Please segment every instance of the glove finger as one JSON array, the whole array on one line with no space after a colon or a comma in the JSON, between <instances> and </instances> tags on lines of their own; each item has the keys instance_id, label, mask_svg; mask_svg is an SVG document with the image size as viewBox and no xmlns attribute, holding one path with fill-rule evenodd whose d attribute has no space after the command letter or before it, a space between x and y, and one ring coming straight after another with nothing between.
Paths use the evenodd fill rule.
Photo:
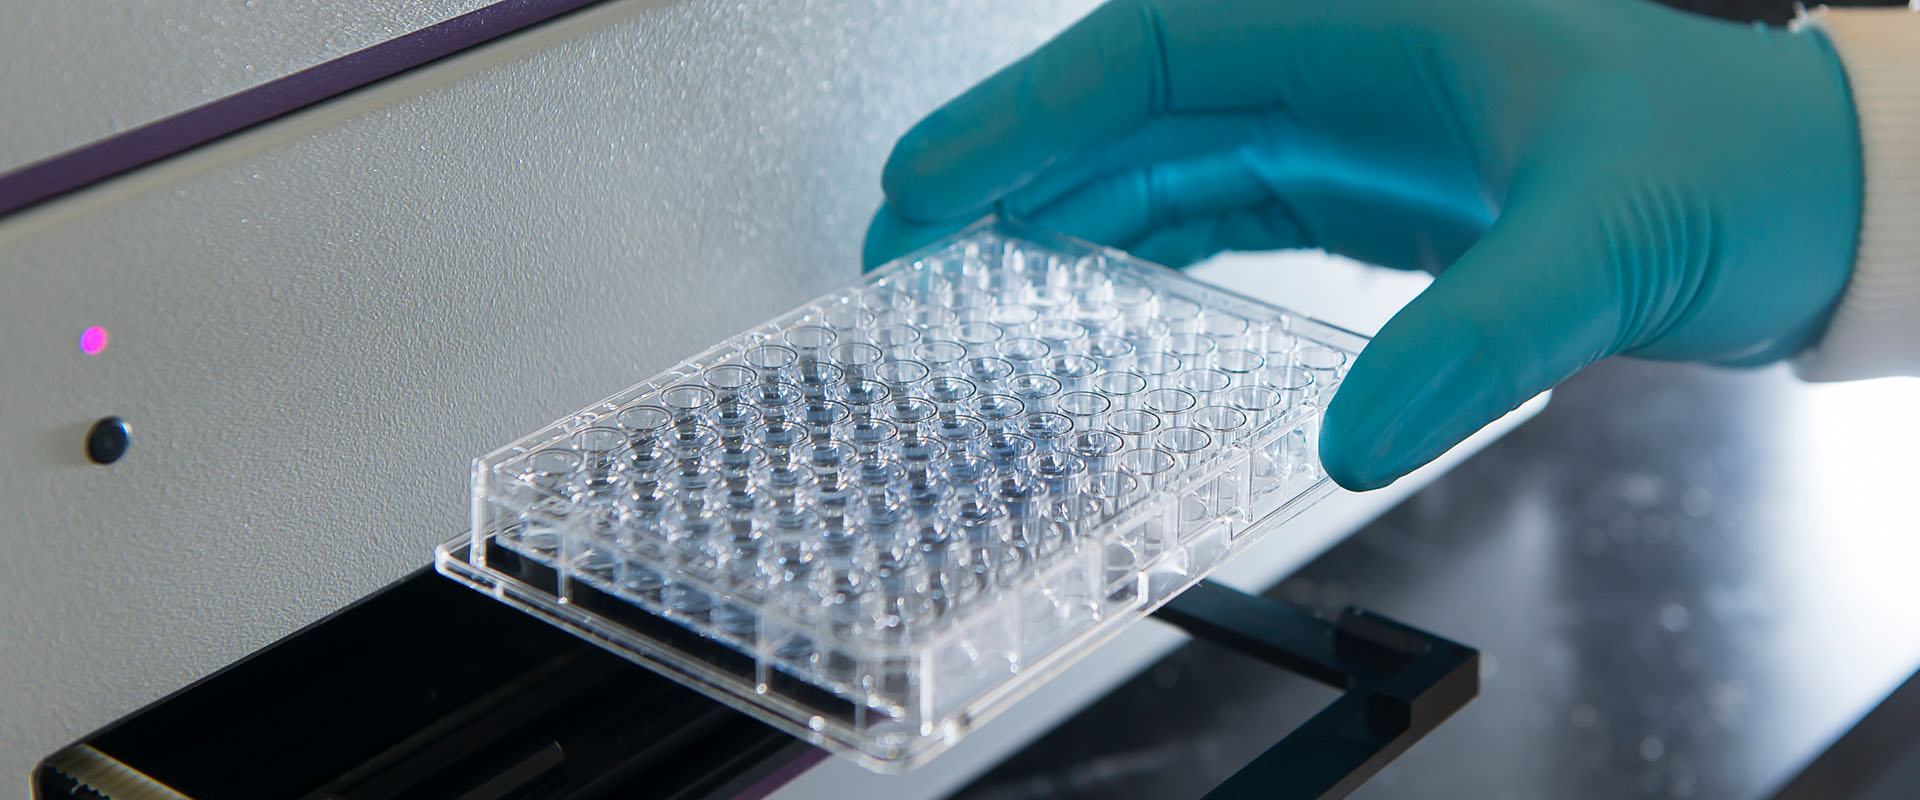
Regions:
<instances>
[{"instance_id":1,"label":"glove finger","mask_svg":"<svg viewBox=\"0 0 1920 800\"><path fill-rule=\"evenodd\" d=\"M1206 242L1189 231L1179 238L1191 244L1173 252L1189 262L1224 249L1321 248L1355 260L1398 268L1436 270L1455 259L1484 232L1492 213L1485 200L1442 181L1380 169L1361 155L1303 141L1278 153L1265 146L1234 148L1178 160L1133 166L1092 179L1026 217L1038 224L1104 244L1129 248L1163 229L1244 209L1259 208L1267 218L1231 242Z\"/></svg>"},{"instance_id":2,"label":"glove finger","mask_svg":"<svg viewBox=\"0 0 1920 800\"><path fill-rule=\"evenodd\" d=\"M1167 22L1154 4L1122 1L1105 4L1035 51L1003 69L921 120L899 140L883 169L882 182L887 198L906 220L925 221L980 214L994 200L1023 185L1045 169L1097 143L1116 141L1170 106L1176 91L1166 64L1182 59L1183 41L1209 41L1204 32L1186 31L1178 42L1167 35ZM1213 74L1232 61L1215 58L1180 73L1182 82L1201 84L1233 76ZM1187 14L1183 23L1216 28L1215 15Z\"/></svg>"},{"instance_id":3,"label":"glove finger","mask_svg":"<svg viewBox=\"0 0 1920 800\"><path fill-rule=\"evenodd\" d=\"M1278 121L1313 131L1319 138L1386 150L1428 146L1430 70L1406 44L1444 16L1408 3L1318 3L1295 0L1210 0L1206 2L1111 0L1020 61L1008 66L919 121L896 144L881 175L884 192L903 218L921 222L980 214L992 203L1051 169L1127 137L1149 121L1175 114L1237 112L1260 124ZM1448 159L1462 155L1449 139L1440 149Z\"/></svg>"},{"instance_id":4,"label":"glove finger","mask_svg":"<svg viewBox=\"0 0 1920 800\"><path fill-rule=\"evenodd\" d=\"M1249 170L1239 151L1226 151L1178 161L1150 163L1091 180L1026 218L1036 224L1097 243L1124 247L1163 227L1186 221L1214 217L1226 211L1270 203L1273 194L1261 176Z\"/></svg>"},{"instance_id":5,"label":"glove finger","mask_svg":"<svg viewBox=\"0 0 1920 800\"><path fill-rule=\"evenodd\" d=\"M1391 319L1360 355L1327 409L1320 437L1320 457L1330 476L1346 489L1363 490L1382 487L1437 457L1480 428L1613 351L1621 322L1619 290L1606 284L1608 249L1590 216L1577 211L1578 197L1517 199L1483 237L1426 290Z\"/></svg>"},{"instance_id":6,"label":"glove finger","mask_svg":"<svg viewBox=\"0 0 1920 800\"><path fill-rule=\"evenodd\" d=\"M1291 215L1273 205L1231 211L1217 216L1171 225L1151 233L1122 248L1143 260L1173 268L1183 268L1225 251L1251 251L1296 249L1304 247L1304 236L1293 222Z\"/></svg>"},{"instance_id":7,"label":"glove finger","mask_svg":"<svg viewBox=\"0 0 1920 800\"><path fill-rule=\"evenodd\" d=\"M1282 201L1269 199L1267 189L1249 183L1249 176L1225 153L1212 157L1139 169L1083 186L1068 199L1026 216L1007 213L1046 229L1131 251L1152 262L1180 268L1224 250L1273 250L1312 246L1295 221L1300 217ZM882 204L868 226L862 253L863 270L868 270L951 234L979 218L970 216L926 224L904 220L890 204Z\"/></svg>"},{"instance_id":8,"label":"glove finger","mask_svg":"<svg viewBox=\"0 0 1920 800\"><path fill-rule=\"evenodd\" d=\"M1110 145L1084 148L1082 152L1059 161L1001 199L1000 206L1010 217L1027 218L1087 183L1112 174L1126 172L1148 164L1185 160L1236 149L1274 137L1271 123L1253 114L1236 112L1174 114L1155 117Z\"/></svg>"},{"instance_id":9,"label":"glove finger","mask_svg":"<svg viewBox=\"0 0 1920 800\"><path fill-rule=\"evenodd\" d=\"M862 270L868 271L909 252L913 251L955 232L977 220L979 216L974 216L924 223L910 221L900 216L890 204L883 203L870 221L862 247Z\"/></svg>"},{"instance_id":10,"label":"glove finger","mask_svg":"<svg viewBox=\"0 0 1920 800\"><path fill-rule=\"evenodd\" d=\"M1140 165L1188 160L1231 151L1261 136L1269 125L1252 115L1235 112L1182 114L1153 119L1111 147L1098 148L1085 157L1070 159L1044 172L1027 185L987 207L936 221L909 219L890 203L884 203L868 228L863 254L863 268L869 269L962 228L992 210L1046 227L1086 236L1089 230L1082 219L1071 219L1045 210L1093 181L1141 169ZM1124 239L1089 237L1104 243L1121 244L1136 237L1138 232L1127 232ZM1084 197L1077 207L1089 206Z\"/></svg>"}]
</instances>

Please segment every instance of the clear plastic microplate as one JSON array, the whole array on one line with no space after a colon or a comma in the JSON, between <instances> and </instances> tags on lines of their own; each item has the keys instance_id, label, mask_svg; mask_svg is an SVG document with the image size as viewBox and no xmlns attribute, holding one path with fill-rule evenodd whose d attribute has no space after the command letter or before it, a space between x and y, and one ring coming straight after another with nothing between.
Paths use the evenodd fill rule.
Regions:
<instances>
[{"instance_id":1,"label":"clear plastic microplate","mask_svg":"<svg viewBox=\"0 0 1920 800\"><path fill-rule=\"evenodd\" d=\"M1320 412L1364 337L1203 284L1119 252L997 221L985 221L474 461L472 531L438 549L439 570L787 731L883 771L918 766L1330 490L1315 450Z\"/></svg>"}]
</instances>

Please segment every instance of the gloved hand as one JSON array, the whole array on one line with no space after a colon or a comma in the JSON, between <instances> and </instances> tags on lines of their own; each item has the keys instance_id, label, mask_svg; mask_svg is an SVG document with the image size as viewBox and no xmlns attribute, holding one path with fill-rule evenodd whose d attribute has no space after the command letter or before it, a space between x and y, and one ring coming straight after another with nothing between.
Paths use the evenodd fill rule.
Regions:
<instances>
[{"instance_id":1,"label":"gloved hand","mask_svg":"<svg viewBox=\"0 0 1920 800\"><path fill-rule=\"evenodd\" d=\"M1376 264L1441 271L1435 283L1386 325L1358 359L1326 413L1319 448L1329 474L1351 490L1385 486L1527 399L1614 352L1658 359L1756 365L1790 355L1819 333L1852 265L1862 194L1859 136L1843 68L1825 36L1714 21L1643 2L1586 0L1115 0L919 123L897 144L884 170L885 203L869 231L866 255L870 267L994 210L1180 267L1226 249L1318 248Z\"/></svg>"}]
</instances>

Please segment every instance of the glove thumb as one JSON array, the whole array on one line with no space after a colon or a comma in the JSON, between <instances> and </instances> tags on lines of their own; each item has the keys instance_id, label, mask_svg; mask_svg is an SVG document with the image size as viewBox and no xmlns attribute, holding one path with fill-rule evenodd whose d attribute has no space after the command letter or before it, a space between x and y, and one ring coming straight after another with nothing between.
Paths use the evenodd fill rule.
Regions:
<instances>
[{"instance_id":1,"label":"glove thumb","mask_svg":"<svg viewBox=\"0 0 1920 800\"><path fill-rule=\"evenodd\" d=\"M1515 198L1482 238L1381 329L1355 362L1325 413L1319 443L1322 462L1333 481L1353 491L1380 488L1430 461L1487 424L1618 348L1622 302L1608 246L1589 204L1551 192Z\"/></svg>"}]
</instances>

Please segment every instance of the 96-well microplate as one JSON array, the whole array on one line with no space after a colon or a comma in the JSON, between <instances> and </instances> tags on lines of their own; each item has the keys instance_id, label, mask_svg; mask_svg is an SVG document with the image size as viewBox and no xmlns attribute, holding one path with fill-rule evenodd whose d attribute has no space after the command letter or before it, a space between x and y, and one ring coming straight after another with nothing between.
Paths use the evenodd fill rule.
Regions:
<instances>
[{"instance_id":1,"label":"96-well microplate","mask_svg":"<svg viewBox=\"0 0 1920 800\"><path fill-rule=\"evenodd\" d=\"M988 220L474 461L472 532L440 546L438 569L794 734L886 771L915 767L1331 489L1314 452L1320 412L1364 337L1212 287L1113 250Z\"/></svg>"}]
</instances>

